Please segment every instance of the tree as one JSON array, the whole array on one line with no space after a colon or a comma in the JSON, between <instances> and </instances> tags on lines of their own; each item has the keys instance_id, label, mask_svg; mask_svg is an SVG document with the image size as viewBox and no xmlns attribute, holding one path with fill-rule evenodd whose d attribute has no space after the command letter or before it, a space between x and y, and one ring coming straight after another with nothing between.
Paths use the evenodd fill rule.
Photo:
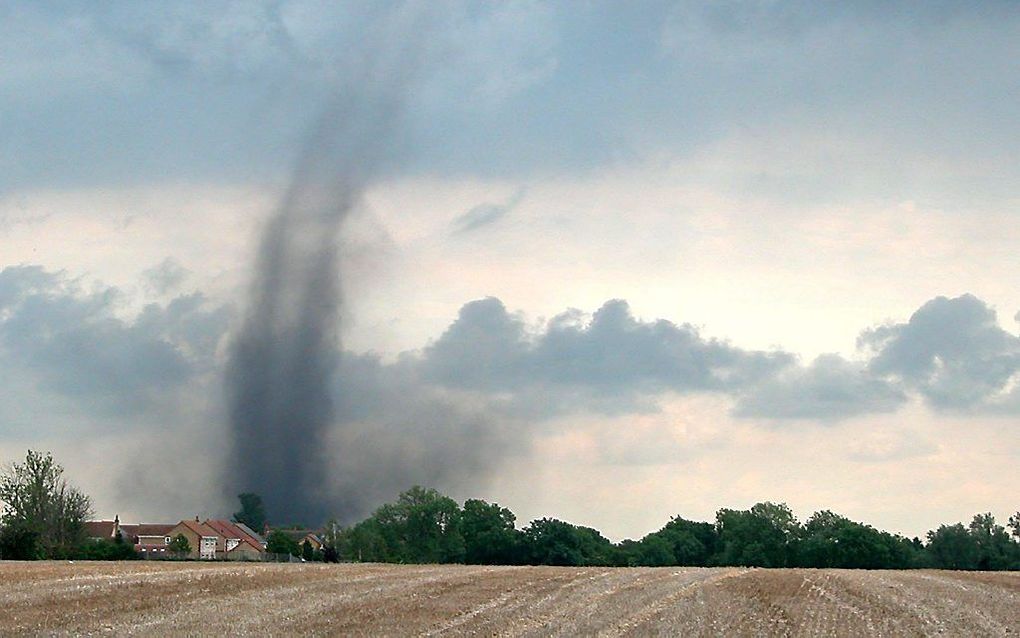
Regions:
<instances>
[{"instance_id":1,"label":"tree","mask_svg":"<svg viewBox=\"0 0 1020 638\"><path fill-rule=\"evenodd\" d=\"M333 563L339 563L339 555L337 549L332 545L325 545L322 551L323 559L324 562Z\"/></svg>"},{"instance_id":2,"label":"tree","mask_svg":"<svg viewBox=\"0 0 1020 638\"><path fill-rule=\"evenodd\" d=\"M0 478L0 500L4 504L2 520L4 528L12 527L25 539L34 534L37 540L39 558L59 558L71 555L85 538L84 524L92 514L91 501L87 496L69 484L63 477L63 468L55 462L50 453L42 454L29 449L24 463L11 465Z\"/></svg>"},{"instance_id":3,"label":"tree","mask_svg":"<svg viewBox=\"0 0 1020 638\"><path fill-rule=\"evenodd\" d=\"M177 555L182 556L190 554L192 550L188 539L182 534L178 534L173 538L168 546L168 551Z\"/></svg>"},{"instance_id":4,"label":"tree","mask_svg":"<svg viewBox=\"0 0 1020 638\"><path fill-rule=\"evenodd\" d=\"M529 552L529 563L537 565L575 566L585 565L585 560L582 551L580 538L576 531L575 526L560 520L548 518L544 518L533 521L523 530Z\"/></svg>"},{"instance_id":5,"label":"tree","mask_svg":"<svg viewBox=\"0 0 1020 638\"><path fill-rule=\"evenodd\" d=\"M339 558L348 560L374 562L398 562L400 558L395 547L396 541L384 533L384 529L379 520L374 515L351 527L341 528L333 535L333 546Z\"/></svg>"},{"instance_id":6,"label":"tree","mask_svg":"<svg viewBox=\"0 0 1020 638\"><path fill-rule=\"evenodd\" d=\"M18 523L4 524L0 529L0 559L13 560L35 560L41 558L38 537L38 533Z\"/></svg>"},{"instance_id":7,"label":"tree","mask_svg":"<svg viewBox=\"0 0 1020 638\"><path fill-rule=\"evenodd\" d=\"M322 557L322 561L333 563L339 562L339 550L342 538L343 529L335 519L329 519L325 525L322 535L323 545L321 549Z\"/></svg>"},{"instance_id":8,"label":"tree","mask_svg":"<svg viewBox=\"0 0 1020 638\"><path fill-rule=\"evenodd\" d=\"M267 552L277 554L289 554L295 556L301 556L301 549L297 542L283 531L279 530L272 530L267 539Z\"/></svg>"},{"instance_id":9,"label":"tree","mask_svg":"<svg viewBox=\"0 0 1020 638\"><path fill-rule=\"evenodd\" d=\"M404 528L403 532L407 562L428 563L445 563L462 562L464 558L464 541L460 528L460 509L456 502L433 489L415 486L398 496L397 508L398 514L403 520Z\"/></svg>"},{"instance_id":10,"label":"tree","mask_svg":"<svg viewBox=\"0 0 1020 638\"><path fill-rule=\"evenodd\" d=\"M305 539L300 548L301 552L300 554L303 559L307 561L312 561L315 556L315 552L309 540Z\"/></svg>"},{"instance_id":11,"label":"tree","mask_svg":"<svg viewBox=\"0 0 1020 638\"><path fill-rule=\"evenodd\" d=\"M660 535L652 534L645 537L638 545L634 564L638 566L667 566L676 564L676 560L671 543Z\"/></svg>"},{"instance_id":12,"label":"tree","mask_svg":"<svg viewBox=\"0 0 1020 638\"><path fill-rule=\"evenodd\" d=\"M969 527L959 524L929 532L927 546L918 538L910 539L858 522L828 510L816 512L802 526L785 503L760 502L747 510L720 509L714 524L674 517L663 527L637 541L628 539L614 545L596 530L551 518L536 519L519 531L515 526L516 518L509 509L471 498L460 509L456 502L434 490L415 486L355 525L344 528L330 521L324 534L324 559L414 563L465 561L474 564L531 564L584 566L693 565L736 565L774 567L830 567L864 569L901 569L939 567L951 569L1020 569L1020 546L989 513L975 516ZM1020 511L1010 517L1008 528L1020 541Z\"/></svg>"},{"instance_id":13,"label":"tree","mask_svg":"<svg viewBox=\"0 0 1020 638\"><path fill-rule=\"evenodd\" d=\"M996 523L994 516L990 513L976 514L969 526L969 532L977 546L978 558L977 568L981 570L997 570L1008 569L1012 561L1012 542L1004 527Z\"/></svg>"},{"instance_id":14,"label":"tree","mask_svg":"<svg viewBox=\"0 0 1020 638\"><path fill-rule=\"evenodd\" d=\"M716 561L722 564L732 565L771 567L784 567L791 563L792 545L801 529L788 505L766 502L757 504L745 511L722 509L717 513L716 527L722 548Z\"/></svg>"},{"instance_id":15,"label":"tree","mask_svg":"<svg viewBox=\"0 0 1020 638\"><path fill-rule=\"evenodd\" d=\"M457 503L434 489L415 486L399 495L397 502L382 505L367 519L340 532L337 549L342 556L357 560L414 563L448 563L463 562L465 554L464 538L461 533L461 512Z\"/></svg>"},{"instance_id":16,"label":"tree","mask_svg":"<svg viewBox=\"0 0 1020 638\"><path fill-rule=\"evenodd\" d=\"M1013 537L1018 541L1020 541L1020 510L1009 517L1008 522L1008 526L1010 530Z\"/></svg>"},{"instance_id":17,"label":"tree","mask_svg":"<svg viewBox=\"0 0 1020 638\"><path fill-rule=\"evenodd\" d=\"M543 518L531 522L522 532L530 564L537 565L580 566L598 566L611 564L614 560L612 544L597 531L591 528L577 526L557 519Z\"/></svg>"},{"instance_id":18,"label":"tree","mask_svg":"<svg viewBox=\"0 0 1020 638\"><path fill-rule=\"evenodd\" d=\"M133 545L117 539L88 540L75 552L75 557L87 560L132 560L140 558Z\"/></svg>"},{"instance_id":19,"label":"tree","mask_svg":"<svg viewBox=\"0 0 1020 638\"><path fill-rule=\"evenodd\" d=\"M979 558L979 549L975 539L961 523L950 526L942 524L937 530L927 532L928 542L927 548L935 567L947 569L961 569L972 570L978 568Z\"/></svg>"},{"instance_id":20,"label":"tree","mask_svg":"<svg viewBox=\"0 0 1020 638\"><path fill-rule=\"evenodd\" d=\"M714 526L709 523L692 521L676 516L660 530L655 533L669 542L677 565L698 566L707 565L718 544L718 536Z\"/></svg>"},{"instance_id":21,"label":"tree","mask_svg":"<svg viewBox=\"0 0 1020 638\"><path fill-rule=\"evenodd\" d=\"M240 511L233 513L233 519L235 522L242 523L257 533L262 533L265 526L266 519L266 515L263 503L261 498L258 494L252 493L244 493L237 495L241 505Z\"/></svg>"},{"instance_id":22,"label":"tree","mask_svg":"<svg viewBox=\"0 0 1020 638\"><path fill-rule=\"evenodd\" d=\"M515 528L515 516L510 510L481 500L470 499L465 501L461 517L461 531L465 547L465 562L472 564L513 564L519 561L518 554L520 543L520 533Z\"/></svg>"},{"instance_id":23,"label":"tree","mask_svg":"<svg viewBox=\"0 0 1020 638\"><path fill-rule=\"evenodd\" d=\"M618 559L615 563L635 566L682 565L687 566L706 565L718 541L715 529L710 523L690 521L677 516L673 518L661 529L647 535L638 542L631 541L620 544L619 549L624 555L623 560Z\"/></svg>"}]
</instances>

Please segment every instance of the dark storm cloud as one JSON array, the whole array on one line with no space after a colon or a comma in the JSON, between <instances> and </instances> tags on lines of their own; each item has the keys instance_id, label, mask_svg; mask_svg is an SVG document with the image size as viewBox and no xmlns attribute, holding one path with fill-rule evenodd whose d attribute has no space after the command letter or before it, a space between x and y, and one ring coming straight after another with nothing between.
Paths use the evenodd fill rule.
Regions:
<instances>
[{"instance_id":1,"label":"dark storm cloud","mask_svg":"<svg viewBox=\"0 0 1020 638\"><path fill-rule=\"evenodd\" d=\"M1011 3L846 3L678 2L569 4L525 3L483 5L447 2L445 64L408 119L416 150L388 169L412 172L511 176L570 172L617 164L623 158L688 157L739 129L760 132L781 122L788 142L822 131L865 146L862 159L852 147L832 152L842 171L785 173L769 165L755 166L743 187L774 194L794 193L793 201L865 192L898 198L907 189L971 202L976 195L1013 194L1019 128L1014 115L1019 16ZM0 18L0 109L0 180L45 187L70 183L149 182L153 179L280 177L280 158L298 155L304 124L330 92L321 77L352 74L352 52L370 47L371 26L391 4L275 1L242 3L22 3L7 7ZM943 167L935 175L907 168L920 155ZM995 166L995 171L959 170L976 158ZM892 157L883 163L876 150Z\"/></svg>"},{"instance_id":2,"label":"dark storm cloud","mask_svg":"<svg viewBox=\"0 0 1020 638\"><path fill-rule=\"evenodd\" d=\"M526 449L528 439L526 427L493 414L491 397L471 395L425 381L416 367L405 362L386 364L373 355L358 355L347 352L339 359L333 387L337 419L328 436L328 449L337 454L337 463L332 467L327 489L332 496L333 514L347 519L365 514L378 504L414 484L431 485L466 494L484 483L502 462L511 460Z\"/></svg>"},{"instance_id":3,"label":"dark storm cloud","mask_svg":"<svg viewBox=\"0 0 1020 638\"><path fill-rule=\"evenodd\" d=\"M906 403L914 391L936 410L974 409L997 412L1020 410L1020 394L1014 386L1020 373L1020 339L999 327L993 310L970 294L954 299L936 298L923 305L906 324L894 324L865 331L859 339L866 359L857 362L826 354L803 366L792 353L750 351L716 340L702 338L695 327L663 320L645 321L634 318L625 301L609 301L589 317L578 311L565 312L538 329L529 328L523 318L510 312L494 297L465 304L445 334L422 351L418 364L424 377L436 383L504 396L502 403L493 403L514 414L536 418L580 410L613 414L656 409L654 397L664 393L714 392L734 397L736 416L837 421L865 414L893 412Z\"/></svg>"},{"instance_id":4,"label":"dark storm cloud","mask_svg":"<svg viewBox=\"0 0 1020 638\"><path fill-rule=\"evenodd\" d=\"M9 438L61 435L73 440L103 432L134 441L153 441L135 457L104 464L104 474L122 477L118 501L161 516L206 508L219 501L219 474L206 466L220 461L224 431L215 421L221 407L208 401L225 366L217 351L236 312L228 306L214 306L200 293L181 295L164 304L148 304L126 319L115 314L130 299L116 288L84 284L38 266L15 266L0 270L0 435ZM327 347L320 353L332 374L323 377L332 412L315 439L319 458L330 459L320 483L308 489L322 515L336 515L348 523L412 484L427 484L454 491L483 483L497 465L497 457L519 450L525 439L509 435L488 409L485 397L471 397L423 380L415 367ZM255 441L265 446L271 439L291 450L308 450L290 437L312 436L308 429L287 428L280 439L260 438ZM287 521L293 512L280 508L270 511L275 522ZM176 480L187 493L158 489ZM188 478L179 481L180 462L188 468ZM166 463L169 456L179 459L176 465ZM215 475L216 483L200 484ZM300 409L288 416L299 419Z\"/></svg>"},{"instance_id":5,"label":"dark storm cloud","mask_svg":"<svg viewBox=\"0 0 1020 638\"><path fill-rule=\"evenodd\" d=\"M133 321L120 318L115 314L123 297L117 288L96 286L86 290L59 273L49 272L38 266L14 266L0 270L0 351L7 366L33 376L43 389L73 399L80 410L112 416L126 416L143 412L161 396L183 386L194 374L213 368L215 344L226 329L227 310L212 306L200 293L178 298L165 305L149 304Z\"/></svg>"},{"instance_id":6,"label":"dark storm cloud","mask_svg":"<svg viewBox=\"0 0 1020 638\"><path fill-rule=\"evenodd\" d=\"M833 421L866 414L896 411L914 391L937 410L1020 411L1015 382L1020 375L1020 338L998 326L994 310L970 294L954 298L937 297L923 305L907 321L871 328L861 334L863 361L849 361L837 355L824 355L802 366L791 353L749 351L701 336L691 325L635 319L624 301L610 301L590 316L577 311L563 313L541 326L530 325L494 297L467 303L443 335L421 351L407 353L391 364L374 357L333 350L328 364L335 370L326 388L336 412L324 429L345 439L374 422L380 432L400 432L426 455L432 442L443 448L455 441L507 440L506 420L539 419L582 410L613 414L656 409L657 397L664 392L688 393L713 392L734 397L736 416ZM116 313L124 298L115 287L85 287L64 275L35 266L14 266L0 270L0 354L7 374L18 374L48 392L75 399L80 409L96 414L135 415L196 376L221 369L215 353L234 312L194 293L144 307L130 319ZM468 465L484 457L465 454ZM356 445L349 453L364 458Z\"/></svg>"},{"instance_id":7,"label":"dark storm cloud","mask_svg":"<svg viewBox=\"0 0 1020 638\"><path fill-rule=\"evenodd\" d=\"M1008 390L1007 384L1020 373L1020 338L998 326L996 312L981 300L969 294L954 298L938 297L927 302L912 315L906 323L890 324L865 331L859 338L859 345L874 352L868 366L869 372L874 375L899 379L906 385L917 390L937 409L966 410L989 407L1009 397L998 396Z\"/></svg>"},{"instance_id":8,"label":"dark storm cloud","mask_svg":"<svg viewBox=\"0 0 1020 638\"><path fill-rule=\"evenodd\" d=\"M490 298L465 304L451 327L433 344L425 349L420 364L426 378L445 385L494 392L523 391L529 396L523 403L534 406L539 395L548 410L588 409L606 412L619 412L649 405L640 399L667 391L686 393L702 391L726 392L741 389L768 377L794 362L788 353L746 351L716 340L703 338L693 326L662 320L647 322L635 318L624 300L608 301L589 318L575 310L555 317L538 333L529 332L522 318L509 313L499 299Z\"/></svg>"}]
</instances>

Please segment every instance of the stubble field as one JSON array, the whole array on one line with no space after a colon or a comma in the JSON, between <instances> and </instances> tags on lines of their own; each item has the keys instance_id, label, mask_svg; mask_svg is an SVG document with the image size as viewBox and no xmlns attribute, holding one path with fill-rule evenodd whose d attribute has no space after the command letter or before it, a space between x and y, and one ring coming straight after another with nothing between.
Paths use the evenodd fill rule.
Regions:
<instances>
[{"instance_id":1,"label":"stubble field","mask_svg":"<svg viewBox=\"0 0 1020 638\"><path fill-rule=\"evenodd\" d=\"M1020 573L974 573L931 571L768 570L731 568L598 568L273 564L0 562L0 634L241 635L499 635L890 636L1005 636L1020 633Z\"/></svg>"}]
</instances>

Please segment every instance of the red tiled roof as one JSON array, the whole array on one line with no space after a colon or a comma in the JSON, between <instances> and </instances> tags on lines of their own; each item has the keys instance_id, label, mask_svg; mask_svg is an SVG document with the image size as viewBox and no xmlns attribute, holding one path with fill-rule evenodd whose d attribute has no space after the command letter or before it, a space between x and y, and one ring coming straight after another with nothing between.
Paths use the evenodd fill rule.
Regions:
<instances>
[{"instance_id":1,"label":"red tiled roof","mask_svg":"<svg viewBox=\"0 0 1020 638\"><path fill-rule=\"evenodd\" d=\"M193 532L200 536L209 537L222 537L217 531L202 523L190 519L186 519L181 521L178 525L183 525Z\"/></svg>"},{"instance_id":2,"label":"red tiled roof","mask_svg":"<svg viewBox=\"0 0 1020 638\"><path fill-rule=\"evenodd\" d=\"M171 524L120 524L120 529L123 539L127 542L137 544L138 536L166 536L177 525ZM85 523L86 537L97 539L114 539L115 521L90 521Z\"/></svg>"},{"instance_id":3,"label":"red tiled roof","mask_svg":"<svg viewBox=\"0 0 1020 638\"><path fill-rule=\"evenodd\" d=\"M204 524L217 532L221 536L225 538L234 538L239 539L243 537L243 536L240 530L232 527L227 521L219 520L206 520Z\"/></svg>"},{"instance_id":4,"label":"red tiled roof","mask_svg":"<svg viewBox=\"0 0 1020 638\"><path fill-rule=\"evenodd\" d=\"M85 523L85 529L86 535L90 538L107 538L112 539L114 534L115 521L89 521Z\"/></svg>"},{"instance_id":5,"label":"red tiled roof","mask_svg":"<svg viewBox=\"0 0 1020 638\"><path fill-rule=\"evenodd\" d=\"M135 536L166 536L177 525L173 524L140 524L136 526Z\"/></svg>"},{"instance_id":6,"label":"red tiled roof","mask_svg":"<svg viewBox=\"0 0 1020 638\"><path fill-rule=\"evenodd\" d=\"M247 532L241 527L231 521L221 520L207 520L205 524L212 528L225 538L237 539L249 544L254 548L261 550L262 546L259 540Z\"/></svg>"}]
</instances>

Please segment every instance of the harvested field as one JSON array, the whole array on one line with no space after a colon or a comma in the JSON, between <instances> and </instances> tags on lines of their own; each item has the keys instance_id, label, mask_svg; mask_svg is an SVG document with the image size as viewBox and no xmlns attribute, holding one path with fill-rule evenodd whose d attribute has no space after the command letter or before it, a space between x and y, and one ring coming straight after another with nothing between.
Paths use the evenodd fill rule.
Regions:
<instances>
[{"instance_id":1,"label":"harvested field","mask_svg":"<svg viewBox=\"0 0 1020 638\"><path fill-rule=\"evenodd\" d=\"M532 635L859 636L1003 636L1020 634L1020 573L973 573L930 571L767 570L730 568L593 568L274 564L0 562L0 634L107 633L135 635L302 635L313 634L398 635Z\"/></svg>"}]
</instances>

